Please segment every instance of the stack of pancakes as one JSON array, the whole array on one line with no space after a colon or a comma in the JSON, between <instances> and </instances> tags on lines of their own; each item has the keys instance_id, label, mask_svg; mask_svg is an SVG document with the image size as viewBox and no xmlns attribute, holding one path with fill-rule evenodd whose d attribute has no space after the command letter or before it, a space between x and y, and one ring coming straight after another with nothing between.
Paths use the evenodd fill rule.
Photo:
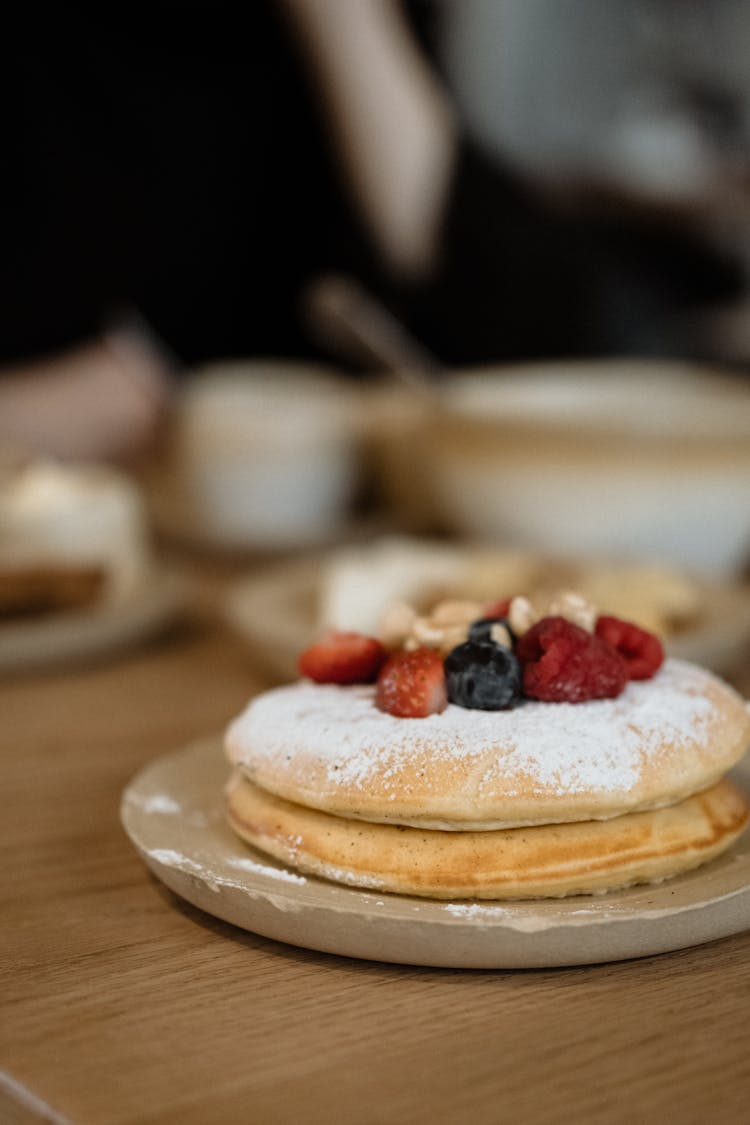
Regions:
<instances>
[{"instance_id":1,"label":"stack of pancakes","mask_svg":"<svg viewBox=\"0 0 750 1125\"><path fill-rule=\"evenodd\" d=\"M630 683L618 698L576 704L527 701L515 710L484 712L449 705L443 712L419 719L398 718L378 711L371 686L346 687L299 682L258 696L227 730L226 750L234 769L227 788L227 813L232 828L251 845L299 870L357 887L436 898L518 899L602 892L638 883L656 882L709 861L728 848L748 824L748 800L726 774L750 746L750 714L742 698L703 668L670 659L651 680Z\"/></svg>"}]
</instances>

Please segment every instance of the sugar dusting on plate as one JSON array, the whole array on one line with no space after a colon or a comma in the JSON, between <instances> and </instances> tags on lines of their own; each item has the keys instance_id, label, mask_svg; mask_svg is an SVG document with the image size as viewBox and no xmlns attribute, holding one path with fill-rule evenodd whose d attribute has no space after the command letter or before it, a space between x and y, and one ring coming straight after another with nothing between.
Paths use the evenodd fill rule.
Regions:
<instances>
[{"instance_id":1,"label":"sugar dusting on plate","mask_svg":"<svg viewBox=\"0 0 750 1125\"><path fill-rule=\"evenodd\" d=\"M244 884L240 881L221 874L214 865L210 868L196 859L171 848L150 848L147 853L149 857L158 863L168 867L172 867L198 878L209 886L211 890L217 891L223 886L237 886L242 888ZM240 872L269 877L287 883L303 885L308 881L304 876L286 869L258 862L248 856L232 856L223 861L227 866Z\"/></svg>"}]
</instances>

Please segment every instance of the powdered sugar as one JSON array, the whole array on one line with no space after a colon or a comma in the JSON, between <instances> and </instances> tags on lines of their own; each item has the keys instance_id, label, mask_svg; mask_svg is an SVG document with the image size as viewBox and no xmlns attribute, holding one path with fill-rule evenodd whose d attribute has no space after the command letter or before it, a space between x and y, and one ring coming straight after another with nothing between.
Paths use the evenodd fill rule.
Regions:
<instances>
[{"instance_id":1,"label":"powdered sugar","mask_svg":"<svg viewBox=\"0 0 750 1125\"><path fill-rule=\"evenodd\" d=\"M217 891L221 886L244 887L243 883L229 877L210 864L201 862L174 849L166 848L151 848L147 854L156 862L168 867L176 868L186 874L192 875L209 885L211 890ZM258 862L250 857L227 857L225 862L228 867L242 872L269 877L288 884L305 885L307 881L305 877L285 869Z\"/></svg>"},{"instance_id":2,"label":"powdered sugar","mask_svg":"<svg viewBox=\"0 0 750 1125\"><path fill-rule=\"evenodd\" d=\"M171 796L167 794L155 793L156 794L139 795L135 798L131 797L130 800L145 812L167 815L180 815L182 812L182 806Z\"/></svg>"},{"instance_id":3,"label":"powdered sugar","mask_svg":"<svg viewBox=\"0 0 750 1125\"><path fill-rule=\"evenodd\" d=\"M679 750L688 746L709 751L712 705L703 695L710 674L686 662L669 660L652 680L630 683L619 698L578 704L528 702L513 711L481 712L450 706L443 712L423 719L402 719L380 712L374 705L372 687L342 687L301 682L259 696L231 726L228 736L229 753L237 761L264 762L283 771L285 764L301 755L323 764L330 782L366 790L375 774L387 791L392 779L394 798L402 786L401 769L427 751L426 763L435 762L463 777L477 760L486 764L477 789L479 795L500 789L510 797L509 778L523 778L537 793L560 794L623 792L634 786L648 762L663 752L666 743Z\"/></svg>"},{"instance_id":4,"label":"powdered sugar","mask_svg":"<svg viewBox=\"0 0 750 1125\"><path fill-rule=\"evenodd\" d=\"M303 885L307 882L305 877L282 868L273 867L257 862L249 857L231 857L226 860L227 866L254 874L259 874L278 879L282 881Z\"/></svg>"},{"instance_id":5,"label":"powdered sugar","mask_svg":"<svg viewBox=\"0 0 750 1125\"><path fill-rule=\"evenodd\" d=\"M446 903L444 909L447 913L455 917L475 921L481 918L504 918L510 913L507 908L495 905L491 906L477 903Z\"/></svg>"}]
</instances>

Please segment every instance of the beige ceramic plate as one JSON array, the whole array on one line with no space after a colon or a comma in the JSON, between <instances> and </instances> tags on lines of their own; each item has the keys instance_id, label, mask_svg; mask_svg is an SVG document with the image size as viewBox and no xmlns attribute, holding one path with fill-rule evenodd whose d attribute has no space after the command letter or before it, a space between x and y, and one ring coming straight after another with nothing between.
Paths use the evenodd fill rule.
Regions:
<instances>
[{"instance_id":1,"label":"beige ceramic plate","mask_svg":"<svg viewBox=\"0 0 750 1125\"><path fill-rule=\"evenodd\" d=\"M318 626L319 573L326 562L325 555L280 565L240 580L229 591L225 609L228 622L251 643L255 654L273 674L283 679L296 678L296 657L314 639ZM673 637L667 645L670 655L698 663L720 674L732 670L750 646L750 591L745 588L706 583L703 590L706 624L698 625Z\"/></svg>"},{"instance_id":2,"label":"beige ceramic plate","mask_svg":"<svg viewBox=\"0 0 750 1125\"><path fill-rule=\"evenodd\" d=\"M158 568L135 594L119 602L90 609L56 613L25 622L0 625L0 672L19 672L41 667L55 666L68 661L88 659L136 644L152 636L171 623L185 604L186 584L183 576L170 569Z\"/></svg>"},{"instance_id":3,"label":"beige ceramic plate","mask_svg":"<svg viewBox=\"0 0 750 1125\"><path fill-rule=\"evenodd\" d=\"M228 772L218 738L156 759L134 778L122 797L121 816L126 831L150 870L174 892L214 916L261 935L301 947L358 958L429 966L471 968L527 968L587 964L657 954L703 943L750 928L750 831L727 854L700 869L653 887L635 888L602 896L519 903L442 902L361 891L296 873L242 843L224 823L222 788ZM737 775L750 786L750 764Z\"/></svg>"}]
</instances>

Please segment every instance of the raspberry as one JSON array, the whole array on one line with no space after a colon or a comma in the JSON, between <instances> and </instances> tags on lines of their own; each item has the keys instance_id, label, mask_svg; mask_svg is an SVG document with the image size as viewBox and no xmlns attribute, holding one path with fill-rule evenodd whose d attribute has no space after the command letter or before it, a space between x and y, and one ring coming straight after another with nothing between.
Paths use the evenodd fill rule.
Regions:
<instances>
[{"instance_id":1,"label":"raspberry","mask_svg":"<svg viewBox=\"0 0 750 1125\"><path fill-rule=\"evenodd\" d=\"M601 638L591 634L561 616L544 617L529 629L517 642L516 653L523 666L523 688L526 695L535 699L551 702L581 702L592 699L617 697L624 688L628 680L627 664L622 656Z\"/></svg>"},{"instance_id":2,"label":"raspberry","mask_svg":"<svg viewBox=\"0 0 750 1125\"><path fill-rule=\"evenodd\" d=\"M632 623L621 620L613 616L602 615L597 619L595 630L596 635L606 642L622 656L626 663L630 680L641 680L651 678L664 661L664 651L660 640L653 634Z\"/></svg>"},{"instance_id":3,"label":"raspberry","mask_svg":"<svg viewBox=\"0 0 750 1125\"><path fill-rule=\"evenodd\" d=\"M377 639L354 632L332 632L306 649L298 658L298 669L301 675L306 676L318 683L352 684L373 682L387 655L385 648Z\"/></svg>"},{"instance_id":4,"label":"raspberry","mask_svg":"<svg viewBox=\"0 0 750 1125\"><path fill-rule=\"evenodd\" d=\"M447 704L447 695L443 659L438 651L426 648L419 648L414 650L394 653L383 666L378 676L375 700L378 709L396 716L407 718L421 718L444 709Z\"/></svg>"}]
</instances>

